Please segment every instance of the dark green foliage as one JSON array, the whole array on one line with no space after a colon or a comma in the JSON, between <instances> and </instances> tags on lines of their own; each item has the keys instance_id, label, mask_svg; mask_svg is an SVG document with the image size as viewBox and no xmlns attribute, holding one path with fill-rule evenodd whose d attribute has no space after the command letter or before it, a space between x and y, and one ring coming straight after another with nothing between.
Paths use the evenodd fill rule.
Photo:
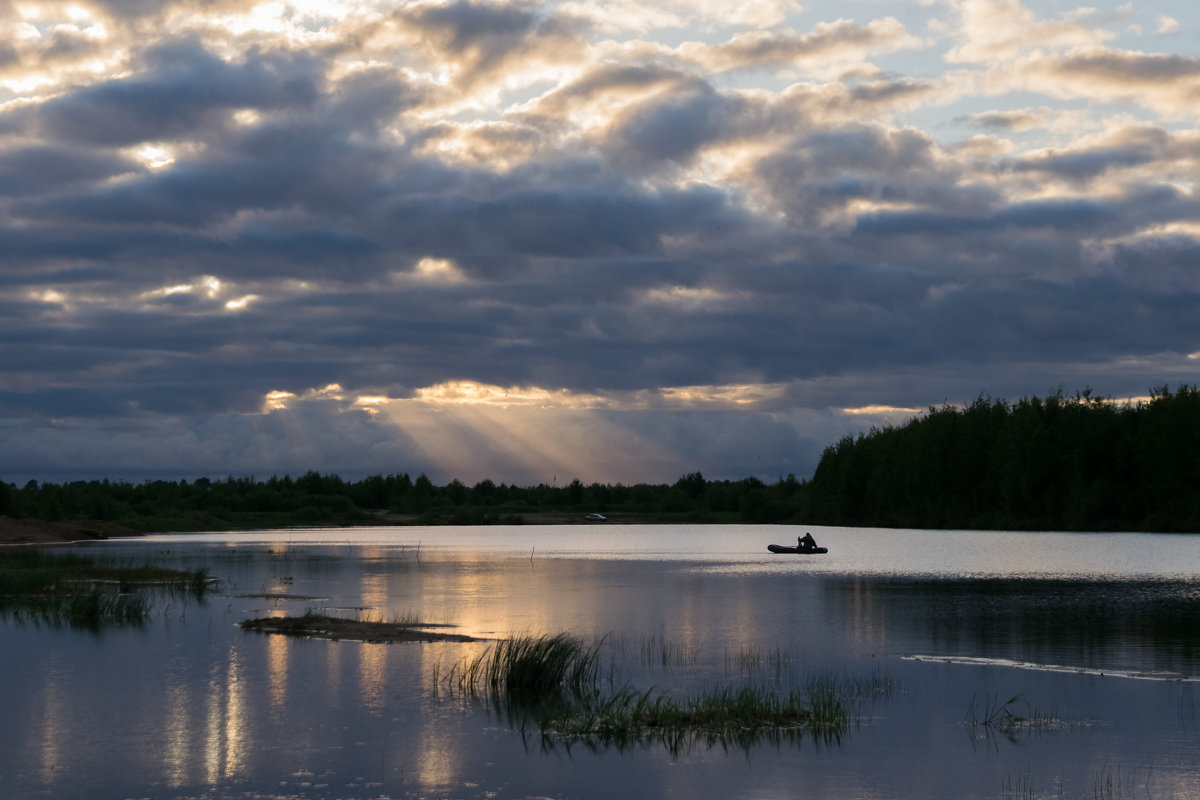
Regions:
<instances>
[{"instance_id":1,"label":"dark green foliage","mask_svg":"<svg viewBox=\"0 0 1200 800\"><path fill-rule=\"evenodd\" d=\"M941 406L901 427L877 429L856 438L847 436L825 450L810 486L814 523L893 527L1052 530L1119 530L1200 531L1200 391L1184 384L1173 394L1165 386L1153 391L1149 403L1116 405L1086 391L1069 398L1059 391L1045 399L1025 398L1015 404L983 397L964 407Z\"/></svg>"},{"instance_id":2,"label":"dark green foliage","mask_svg":"<svg viewBox=\"0 0 1200 800\"><path fill-rule=\"evenodd\" d=\"M583 517L586 513L624 514L644 522L782 522L794 520L805 507L804 485L790 475L772 486L753 478L736 481L707 481L697 472L683 476L674 484L586 484L575 478L564 486L521 487L485 480L469 487L457 479L440 488L423 474L414 481L406 474L368 477L356 483L310 471L295 480L286 475L261 481L249 476L214 481L204 478L192 482L148 481L140 485L104 480L56 485L31 482L22 489L3 483L11 516L59 521L106 519L140 531L191 531L295 526L346 525L390 521L379 514L402 515L407 524L519 524L525 515L546 512Z\"/></svg>"}]
</instances>

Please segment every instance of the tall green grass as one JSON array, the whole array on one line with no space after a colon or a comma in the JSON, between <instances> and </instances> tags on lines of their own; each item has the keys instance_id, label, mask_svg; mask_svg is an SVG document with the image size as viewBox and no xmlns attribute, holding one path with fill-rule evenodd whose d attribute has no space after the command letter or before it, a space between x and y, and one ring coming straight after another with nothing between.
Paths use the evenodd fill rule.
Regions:
<instances>
[{"instance_id":1,"label":"tall green grass","mask_svg":"<svg viewBox=\"0 0 1200 800\"><path fill-rule=\"evenodd\" d=\"M571 742L622 747L659 743L675 754L698 744L747 747L763 739L813 740L828 743L838 742L850 727L855 699L880 682L879 678L855 679L820 676L809 681L803 688L779 689L756 685L710 687L680 695L653 688L641 689L604 678L604 638L589 644L569 634L518 636L499 641L479 655L459 661L442 677L440 669L434 680L463 696L486 699L508 715L523 732L536 728L544 743Z\"/></svg>"},{"instance_id":2,"label":"tall green grass","mask_svg":"<svg viewBox=\"0 0 1200 800\"><path fill-rule=\"evenodd\" d=\"M568 634L548 636L519 636L501 640L477 657L458 662L448 675L448 681L466 694L476 696L486 693L495 698L557 698L566 693L580 695L594 691L599 681L601 642L588 646L581 640Z\"/></svg>"}]
</instances>

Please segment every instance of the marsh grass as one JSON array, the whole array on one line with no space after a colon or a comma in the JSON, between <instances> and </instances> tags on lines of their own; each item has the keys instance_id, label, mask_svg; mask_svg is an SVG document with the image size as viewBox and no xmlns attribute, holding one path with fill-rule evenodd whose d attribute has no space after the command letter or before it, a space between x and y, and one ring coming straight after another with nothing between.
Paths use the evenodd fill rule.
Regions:
<instances>
[{"instance_id":1,"label":"marsh grass","mask_svg":"<svg viewBox=\"0 0 1200 800\"><path fill-rule=\"evenodd\" d=\"M1010 776L1006 776L1002 783L1001 796L1002 800L1033 800L1036 796L1033 782L1030 776L1026 774L1014 779Z\"/></svg>"},{"instance_id":2,"label":"marsh grass","mask_svg":"<svg viewBox=\"0 0 1200 800\"><path fill-rule=\"evenodd\" d=\"M1097 800L1119 800L1135 797L1136 793L1134 788L1135 774L1124 772L1119 765L1114 766L1106 760L1103 765L1093 773L1092 780L1093 797Z\"/></svg>"},{"instance_id":3,"label":"marsh grass","mask_svg":"<svg viewBox=\"0 0 1200 800\"><path fill-rule=\"evenodd\" d=\"M498 641L480 655L457 663L448 673L446 680L464 694L474 697L486 694L494 698L539 699L543 701L562 698L566 694L578 696L596 691L599 680L600 656L603 641L588 646L580 639L567 634L536 636L518 636Z\"/></svg>"},{"instance_id":4,"label":"marsh grass","mask_svg":"<svg viewBox=\"0 0 1200 800\"><path fill-rule=\"evenodd\" d=\"M410 611L400 612L394 612L386 616L382 613L363 610L357 616L358 621L376 624L386 624L401 627L444 627L446 626L423 623L415 612ZM309 616L315 616L320 613L314 608L307 608L305 614Z\"/></svg>"},{"instance_id":5,"label":"marsh grass","mask_svg":"<svg viewBox=\"0 0 1200 800\"><path fill-rule=\"evenodd\" d=\"M698 649L683 642L673 641L667 637L664 630L659 633L643 637L641 642L640 657L642 665L648 667L661 667L665 669L687 667L696 663L699 656Z\"/></svg>"},{"instance_id":6,"label":"marsh grass","mask_svg":"<svg viewBox=\"0 0 1200 800\"><path fill-rule=\"evenodd\" d=\"M1003 702L999 702L999 696L994 694L985 697L981 702L977 695L973 695L967 710L965 720L967 725L973 729L980 726L1007 734L1020 730L1027 723L1027 718L1017 714L1017 703L1022 700L1023 694L1016 695Z\"/></svg>"},{"instance_id":7,"label":"marsh grass","mask_svg":"<svg viewBox=\"0 0 1200 800\"><path fill-rule=\"evenodd\" d=\"M1024 734L1052 733L1072 728L1086 727L1095 723L1085 720L1062 718L1055 709L1048 710L1032 706L1018 694L1001 703L998 695L993 694L980 699L977 695L973 695L969 704L964 721L973 738L981 731L989 746L994 745L996 736L1000 735L1016 744Z\"/></svg>"},{"instance_id":8,"label":"marsh grass","mask_svg":"<svg viewBox=\"0 0 1200 800\"><path fill-rule=\"evenodd\" d=\"M205 568L188 571L175 570L151 564L126 565L69 554L54 554L35 549L0 552L0 614L22 621L27 620L57 624L65 623L75 627L96 628L103 624L139 624L150 615L150 603L142 590L164 591L171 594L190 593L201 599L214 582Z\"/></svg>"},{"instance_id":9,"label":"marsh grass","mask_svg":"<svg viewBox=\"0 0 1200 800\"><path fill-rule=\"evenodd\" d=\"M462 659L443 674L437 668L434 682L460 696L487 700L526 735L531 729L539 732L544 746L582 742L589 746L627 746L660 743L675 755L696 745L749 747L758 741L800 741L807 736L820 743L835 743L849 730L856 698L877 694L881 685L891 685L881 674L862 679L828 674L813 677L801 688L781 689L760 685L706 687L686 694L616 683L612 664L605 670L606 637L590 643L566 633L549 636L518 636L498 641L479 655ZM661 639L653 640L656 665Z\"/></svg>"},{"instance_id":10,"label":"marsh grass","mask_svg":"<svg viewBox=\"0 0 1200 800\"><path fill-rule=\"evenodd\" d=\"M780 680L791 667L793 662L791 650L777 646L771 649L765 649L756 644L741 646L736 652L726 651L725 658L726 671L749 675L773 674L776 680Z\"/></svg>"}]
</instances>

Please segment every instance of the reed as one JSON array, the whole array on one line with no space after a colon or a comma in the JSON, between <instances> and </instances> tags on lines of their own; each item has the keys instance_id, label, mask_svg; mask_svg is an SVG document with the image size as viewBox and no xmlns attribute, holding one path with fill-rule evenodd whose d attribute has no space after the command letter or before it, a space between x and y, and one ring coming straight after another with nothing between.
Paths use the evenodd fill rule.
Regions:
<instances>
[{"instance_id":1,"label":"reed","mask_svg":"<svg viewBox=\"0 0 1200 800\"><path fill-rule=\"evenodd\" d=\"M31 620L93 628L103 623L132 624L143 622L150 614L150 603L140 590L147 588L172 592L190 592L201 598L214 582L206 568L187 571L170 569L148 563L137 565L125 565L73 555L23 549L0 553L0 612L20 620Z\"/></svg>"},{"instance_id":2,"label":"reed","mask_svg":"<svg viewBox=\"0 0 1200 800\"><path fill-rule=\"evenodd\" d=\"M577 741L622 747L635 743L662 742L673 754L696 743L747 746L763 738L802 738L806 733L821 742L838 741L849 726L851 705L844 692L875 683L835 679L810 681L804 688L781 691L759 686L711 687L683 696L625 685L617 687L600 676L604 638L591 644L568 634L548 636L517 636L497 642L480 655L459 661L443 676L439 666L435 680L465 696L489 699L499 711L505 712L524 733L531 726L539 731L544 741Z\"/></svg>"},{"instance_id":3,"label":"reed","mask_svg":"<svg viewBox=\"0 0 1200 800\"><path fill-rule=\"evenodd\" d=\"M1098 800L1122 800L1126 797L1135 797L1134 783L1135 775L1124 773L1119 765L1113 766L1106 760L1100 768L1093 773L1092 782L1093 796Z\"/></svg>"},{"instance_id":4,"label":"reed","mask_svg":"<svg viewBox=\"0 0 1200 800\"><path fill-rule=\"evenodd\" d=\"M648 667L660 666L665 669L687 666L696 662L698 658L698 650L682 642L673 641L667 638L665 631L661 631L657 634L642 637L640 656L642 665Z\"/></svg>"},{"instance_id":5,"label":"reed","mask_svg":"<svg viewBox=\"0 0 1200 800\"><path fill-rule=\"evenodd\" d=\"M756 644L744 645L735 652L726 651L725 664L727 672L737 672L747 675L761 674L767 672L773 674L776 680L782 680L784 673L792 666L793 658L790 650L777 646L772 649L766 650Z\"/></svg>"},{"instance_id":6,"label":"reed","mask_svg":"<svg viewBox=\"0 0 1200 800\"><path fill-rule=\"evenodd\" d=\"M966 714L966 722L970 727L981 726L1005 732L1014 732L1028 722L1027 718L1014 713L1015 704L1024 696L1020 694L1014 696L1002 703L998 701L999 696L994 694L984 698L981 705L977 696L973 695Z\"/></svg>"},{"instance_id":7,"label":"reed","mask_svg":"<svg viewBox=\"0 0 1200 800\"><path fill-rule=\"evenodd\" d=\"M1036 796L1033 782L1030 776L1026 774L1014 779L1010 776L1006 776L1002 783L1001 796L1002 800L1033 800Z\"/></svg>"},{"instance_id":8,"label":"reed","mask_svg":"<svg viewBox=\"0 0 1200 800\"><path fill-rule=\"evenodd\" d=\"M578 638L565 633L551 636L519 636L501 640L476 657L462 662L451 669L450 676L466 694L477 695L485 691L496 697L511 696L556 696L565 691L577 694L594 691L599 678L601 643L588 646Z\"/></svg>"}]
</instances>

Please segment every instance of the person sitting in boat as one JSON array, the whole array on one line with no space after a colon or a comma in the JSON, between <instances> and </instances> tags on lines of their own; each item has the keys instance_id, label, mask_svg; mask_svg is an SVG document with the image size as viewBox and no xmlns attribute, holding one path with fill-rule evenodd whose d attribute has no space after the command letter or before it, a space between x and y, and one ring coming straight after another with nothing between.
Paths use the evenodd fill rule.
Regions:
<instances>
[{"instance_id":1,"label":"person sitting in boat","mask_svg":"<svg viewBox=\"0 0 1200 800\"><path fill-rule=\"evenodd\" d=\"M816 549L818 545L815 540L809 532L806 532L803 537L798 537L798 548L801 550L811 550Z\"/></svg>"}]
</instances>

